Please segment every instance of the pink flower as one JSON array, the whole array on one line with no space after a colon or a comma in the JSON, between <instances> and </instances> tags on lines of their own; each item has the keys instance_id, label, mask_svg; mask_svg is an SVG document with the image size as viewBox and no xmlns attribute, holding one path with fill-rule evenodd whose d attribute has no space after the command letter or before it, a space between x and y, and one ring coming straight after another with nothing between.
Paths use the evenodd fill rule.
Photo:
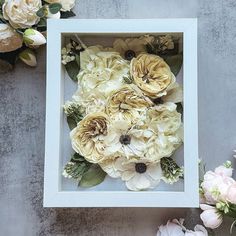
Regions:
<instances>
[{"instance_id":1,"label":"pink flower","mask_svg":"<svg viewBox=\"0 0 236 236\"><path fill-rule=\"evenodd\" d=\"M228 201L232 203L232 204L236 204L236 183L235 183L230 186L229 187L227 193L227 197L226 197Z\"/></svg>"},{"instance_id":2,"label":"pink flower","mask_svg":"<svg viewBox=\"0 0 236 236\"><path fill-rule=\"evenodd\" d=\"M220 200L224 201L226 200L227 192L227 191L229 187L230 186L236 182L231 178L227 176L223 175L216 174L215 172L209 171L204 175L204 180L201 185L201 186L203 190L205 199L206 199L206 203L211 204L216 204L216 202Z\"/></svg>"},{"instance_id":3,"label":"pink flower","mask_svg":"<svg viewBox=\"0 0 236 236\"><path fill-rule=\"evenodd\" d=\"M183 236L186 234L183 231L183 229L181 225L182 224L177 224L178 221L176 220L172 220L174 221L168 221L166 225L162 225L160 226L156 236Z\"/></svg>"},{"instance_id":4,"label":"pink flower","mask_svg":"<svg viewBox=\"0 0 236 236\"><path fill-rule=\"evenodd\" d=\"M231 162L227 161L225 165L222 165L216 168L215 171L216 174L224 176L232 177L233 172L233 168L231 166ZM228 163L228 167L227 165Z\"/></svg>"},{"instance_id":5,"label":"pink flower","mask_svg":"<svg viewBox=\"0 0 236 236\"><path fill-rule=\"evenodd\" d=\"M203 211L200 216L201 219L206 227L213 229L217 228L222 224L223 220L222 215L218 212L216 208L205 204L200 204L200 207Z\"/></svg>"},{"instance_id":6,"label":"pink flower","mask_svg":"<svg viewBox=\"0 0 236 236\"><path fill-rule=\"evenodd\" d=\"M194 231L187 230L185 234L185 236L208 236L208 233L206 229L201 225L196 225L194 229Z\"/></svg>"}]
</instances>

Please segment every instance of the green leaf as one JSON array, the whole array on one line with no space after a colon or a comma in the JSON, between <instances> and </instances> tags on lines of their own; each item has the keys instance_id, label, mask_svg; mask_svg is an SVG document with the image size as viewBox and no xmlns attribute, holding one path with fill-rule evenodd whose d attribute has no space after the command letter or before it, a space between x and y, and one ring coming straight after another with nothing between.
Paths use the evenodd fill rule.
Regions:
<instances>
[{"instance_id":1,"label":"green leaf","mask_svg":"<svg viewBox=\"0 0 236 236\"><path fill-rule=\"evenodd\" d=\"M75 81L76 83L77 81L77 76L79 72L79 67L76 61L72 61L68 63L65 65L65 67L67 72L71 79Z\"/></svg>"},{"instance_id":2,"label":"green leaf","mask_svg":"<svg viewBox=\"0 0 236 236\"><path fill-rule=\"evenodd\" d=\"M76 162L87 162L84 157L79 154L80 153L76 153L72 156L71 161Z\"/></svg>"},{"instance_id":3,"label":"green leaf","mask_svg":"<svg viewBox=\"0 0 236 236\"><path fill-rule=\"evenodd\" d=\"M81 55L77 54L74 56L76 57L76 61L79 67L80 67L80 56Z\"/></svg>"},{"instance_id":4,"label":"green leaf","mask_svg":"<svg viewBox=\"0 0 236 236\"><path fill-rule=\"evenodd\" d=\"M77 125L77 123L73 117L68 116L67 118L67 122L70 129L70 130L74 129Z\"/></svg>"},{"instance_id":5,"label":"green leaf","mask_svg":"<svg viewBox=\"0 0 236 236\"><path fill-rule=\"evenodd\" d=\"M51 14L56 14L57 13L61 10L62 6L60 3L53 3L49 5L49 10Z\"/></svg>"},{"instance_id":6,"label":"green leaf","mask_svg":"<svg viewBox=\"0 0 236 236\"><path fill-rule=\"evenodd\" d=\"M36 13L37 16L41 18L46 16L46 10L44 6L40 8Z\"/></svg>"},{"instance_id":7,"label":"green leaf","mask_svg":"<svg viewBox=\"0 0 236 236\"><path fill-rule=\"evenodd\" d=\"M41 18L38 24L37 23L37 27L42 28L46 27L46 25L47 23L45 18Z\"/></svg>"},{"instance_id":8,"label":"green leaf","mask_svg":"<svg viewBox=\"0 0 236 236\"><path fill-rule=\"evenodd\" d=\"M61 18L63 19L73 17L77 15L72 11L67 11L63 12L62 10L61 14Z\"/></svg>"},{"instance_id":9,"label":"green leaf","mask_svg":"<svg viewBox=\"0 0 236 236\"><path fill-rule=\"evenodd\" d=\"M181 102L177 103L176 102L177 108L177 112L181 113L182 115L183 113L183 107Z\"/></svg>"},{"instance_id":10,"label":"green leaf","mask_svg":"<svg viewBox=\"0 0 236 236\"><path fill-rule=\"evenodd\" d=\"M183 54L181 53L176 55L163 57L167 64L169 65L172 72L175 76L177 76L182 66L183 62Z\"/></svg>"},{"instance_id":11,"label":"green leaf","mask_svg":"<svg viewBox=\"0 0 236 236\"><path fill-rule=\"evenodd\" d=\"M82 187L92 187L97 185L101 183L105 178L106 174L101 168L99 165L93 164L85 174L83 175L79 184Z\"/></svg>"}]
</instances>

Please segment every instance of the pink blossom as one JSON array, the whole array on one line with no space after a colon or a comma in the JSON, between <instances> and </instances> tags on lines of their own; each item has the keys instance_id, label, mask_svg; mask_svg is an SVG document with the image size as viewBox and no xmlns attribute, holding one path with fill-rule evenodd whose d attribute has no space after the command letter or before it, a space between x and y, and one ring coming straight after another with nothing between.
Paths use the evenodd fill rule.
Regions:
<instances>
[{"instance_id":1,"label":"pink blossom","mask_svg":"<svg viewBox=\"0 0 236 236\"><path fill-rule=\"evenodd\" d=\"M206 229L201 225L196 225L194 229L194 231L187 230L185 234L185 236L208 236L208 233Z\"/></svg>"},{"instance_id":2,"label":"pink blossom","mask_svg":"<svg viewBox=\"0 0 236 236\"><path fill-rule=\"evenodd\" d=\"M202 188L204 192L204 196L206 200L206 203L211 204L216 204L217 201L221 200L226 201L227 191L229 187L230 186L236 182L231 178L227 176L217 174L217 173L210 171L209 171L204 175L204 179L201 185Z\"/></svg>"},{"instance_id":3,"label":"pink blossom","mask_svg":"<svg viewBox=\"0 0 236 236\"><path fill-rule=\"evenodd\" d=\"M223 220L222 215L218 212L216 208L205 204L200 204L200 206L203 211L200 216L201 219L206 227L213 229L217 228L222 224Z\"/></svg>"},{"instance_id":4,"label":"pink blossom","mask_svg":"<svg viewBox=\"0 0 236 236\"><path fill-rule=\"evenodd\" d=\"M169 221L168 221L166 225L162 225L160 226L156 236L183 236L186 234L184 234L182 226L173 222Z\"/></svg>"},{"instance_id":5,"label":"pink blossom","mask_svg":"<svg viewBox=\"0 0 236 236\"><path fill-rule=\"evenodd\" d=\"M215 173L219 175L225 176L232 177L233 172L233 168L224 166L225 165L222 165L220 166L215 169Z\"/></svg>"},{"instance_id":6,"label":"pink blossom","mask_svg":"<svg viewBox=\"0 0 236 236\"><path fill-rule=\"evenodd\" d=\"M227 197L226 197L228 201L232 203L232 204L236 204L236 183L235 183L230 186L229 187L227 191Z\"/></svg>"}]
</instances>

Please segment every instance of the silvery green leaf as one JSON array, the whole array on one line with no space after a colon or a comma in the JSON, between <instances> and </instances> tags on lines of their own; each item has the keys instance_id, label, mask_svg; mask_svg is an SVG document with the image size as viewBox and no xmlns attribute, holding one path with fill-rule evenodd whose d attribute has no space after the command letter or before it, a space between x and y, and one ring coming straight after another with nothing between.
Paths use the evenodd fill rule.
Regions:
<instances>
[{"instance_id":1,"label":"silvery green leaf","mask_svg":"<svg viewBox=\"0 0 236 236\"><path fill-rule=\"evenodd\" d=\"M105 179L106 173L102 170L100 166L96 164L93 164L85 174L84 173L79 184L82 187L92 187L97 185L101 183Z\"/></svg>"},{"instance_id":2,"label":"silvery green leaf","mask_svg":"<svg viewBox=\"0 0 236 236\"><path fill-rule=\"evenodd\" d=\"M62 19L67 18L73 17L77 15L72 11L64 11L66 12L62 11L61 13L61 17Z\"/></svg>"},{"instance_id":3,"label":"silvery green leaf","mask_svg":"<svg viewBox=\"0 0 236 236\"><path fill-rule=\"evenodd\" d=\"M79 67L76 61L72 61L68 63L65 65L65 67L67 72L71 79L75 81L76 83L77 81L77 76L79 72Z\"/></svg>"},{"instance_id":4,"label":"silvery green leaf","mask_svg":"<svg viewBox=\"0 0 236 236\"><path fill-rule=\"evenodd\" d=\"M55 14L59 12L61 10L62 6L60 3L53 3L49 5L48 8L51 14Z\"/></svg>"},{"instance_id":5,"label":"silvery green leaf","mask_svg":"<svg viewBox=\"0 0 236 236\"><path fill-rule=\"evenodd\" d=\"M169 66L172 72L176 77L181 69L183 62L183 55L181 52L180 54L168 56L165 56L164 59Z\"/></svg>"},{"instance_id":6,"label":"silvery green leaf","mask_svg":"<svg viewBox=\"0 0 236 236\"><path fill-rule=\"evenodd\" d=\"M70 129L71 130L73 130L77 125L77 123L73 117L68 116L67 118L67 122Z\"/></svg>"},{"instance_id":7,"label":"silvery green leaf","mask_svg":"<svg viewBox=\"0 0 236 236\"><path fill-rule=\"evenodd\" d=\"M46 16L46 10L44 6L40 8L36 13L37 16L41 18Z\"/></svg>"}]
</instances>

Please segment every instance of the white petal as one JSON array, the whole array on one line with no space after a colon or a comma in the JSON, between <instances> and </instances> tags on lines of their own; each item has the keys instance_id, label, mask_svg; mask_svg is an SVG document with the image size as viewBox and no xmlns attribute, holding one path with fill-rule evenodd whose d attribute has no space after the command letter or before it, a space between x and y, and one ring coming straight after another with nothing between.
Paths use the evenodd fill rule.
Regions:
<instances>
[{"instance_id":1,"label":"white petal","mask_svg":"<svg viewBox=\"0 0 236 236\"><path fill-rule=\"evenodd\" d=\"M160 180L162 176L162 172L160 164L155 165L157 166L153 165L148 166L147 170L147 174L153 179L156 180Z\"/></svg>"}]
</instances>

